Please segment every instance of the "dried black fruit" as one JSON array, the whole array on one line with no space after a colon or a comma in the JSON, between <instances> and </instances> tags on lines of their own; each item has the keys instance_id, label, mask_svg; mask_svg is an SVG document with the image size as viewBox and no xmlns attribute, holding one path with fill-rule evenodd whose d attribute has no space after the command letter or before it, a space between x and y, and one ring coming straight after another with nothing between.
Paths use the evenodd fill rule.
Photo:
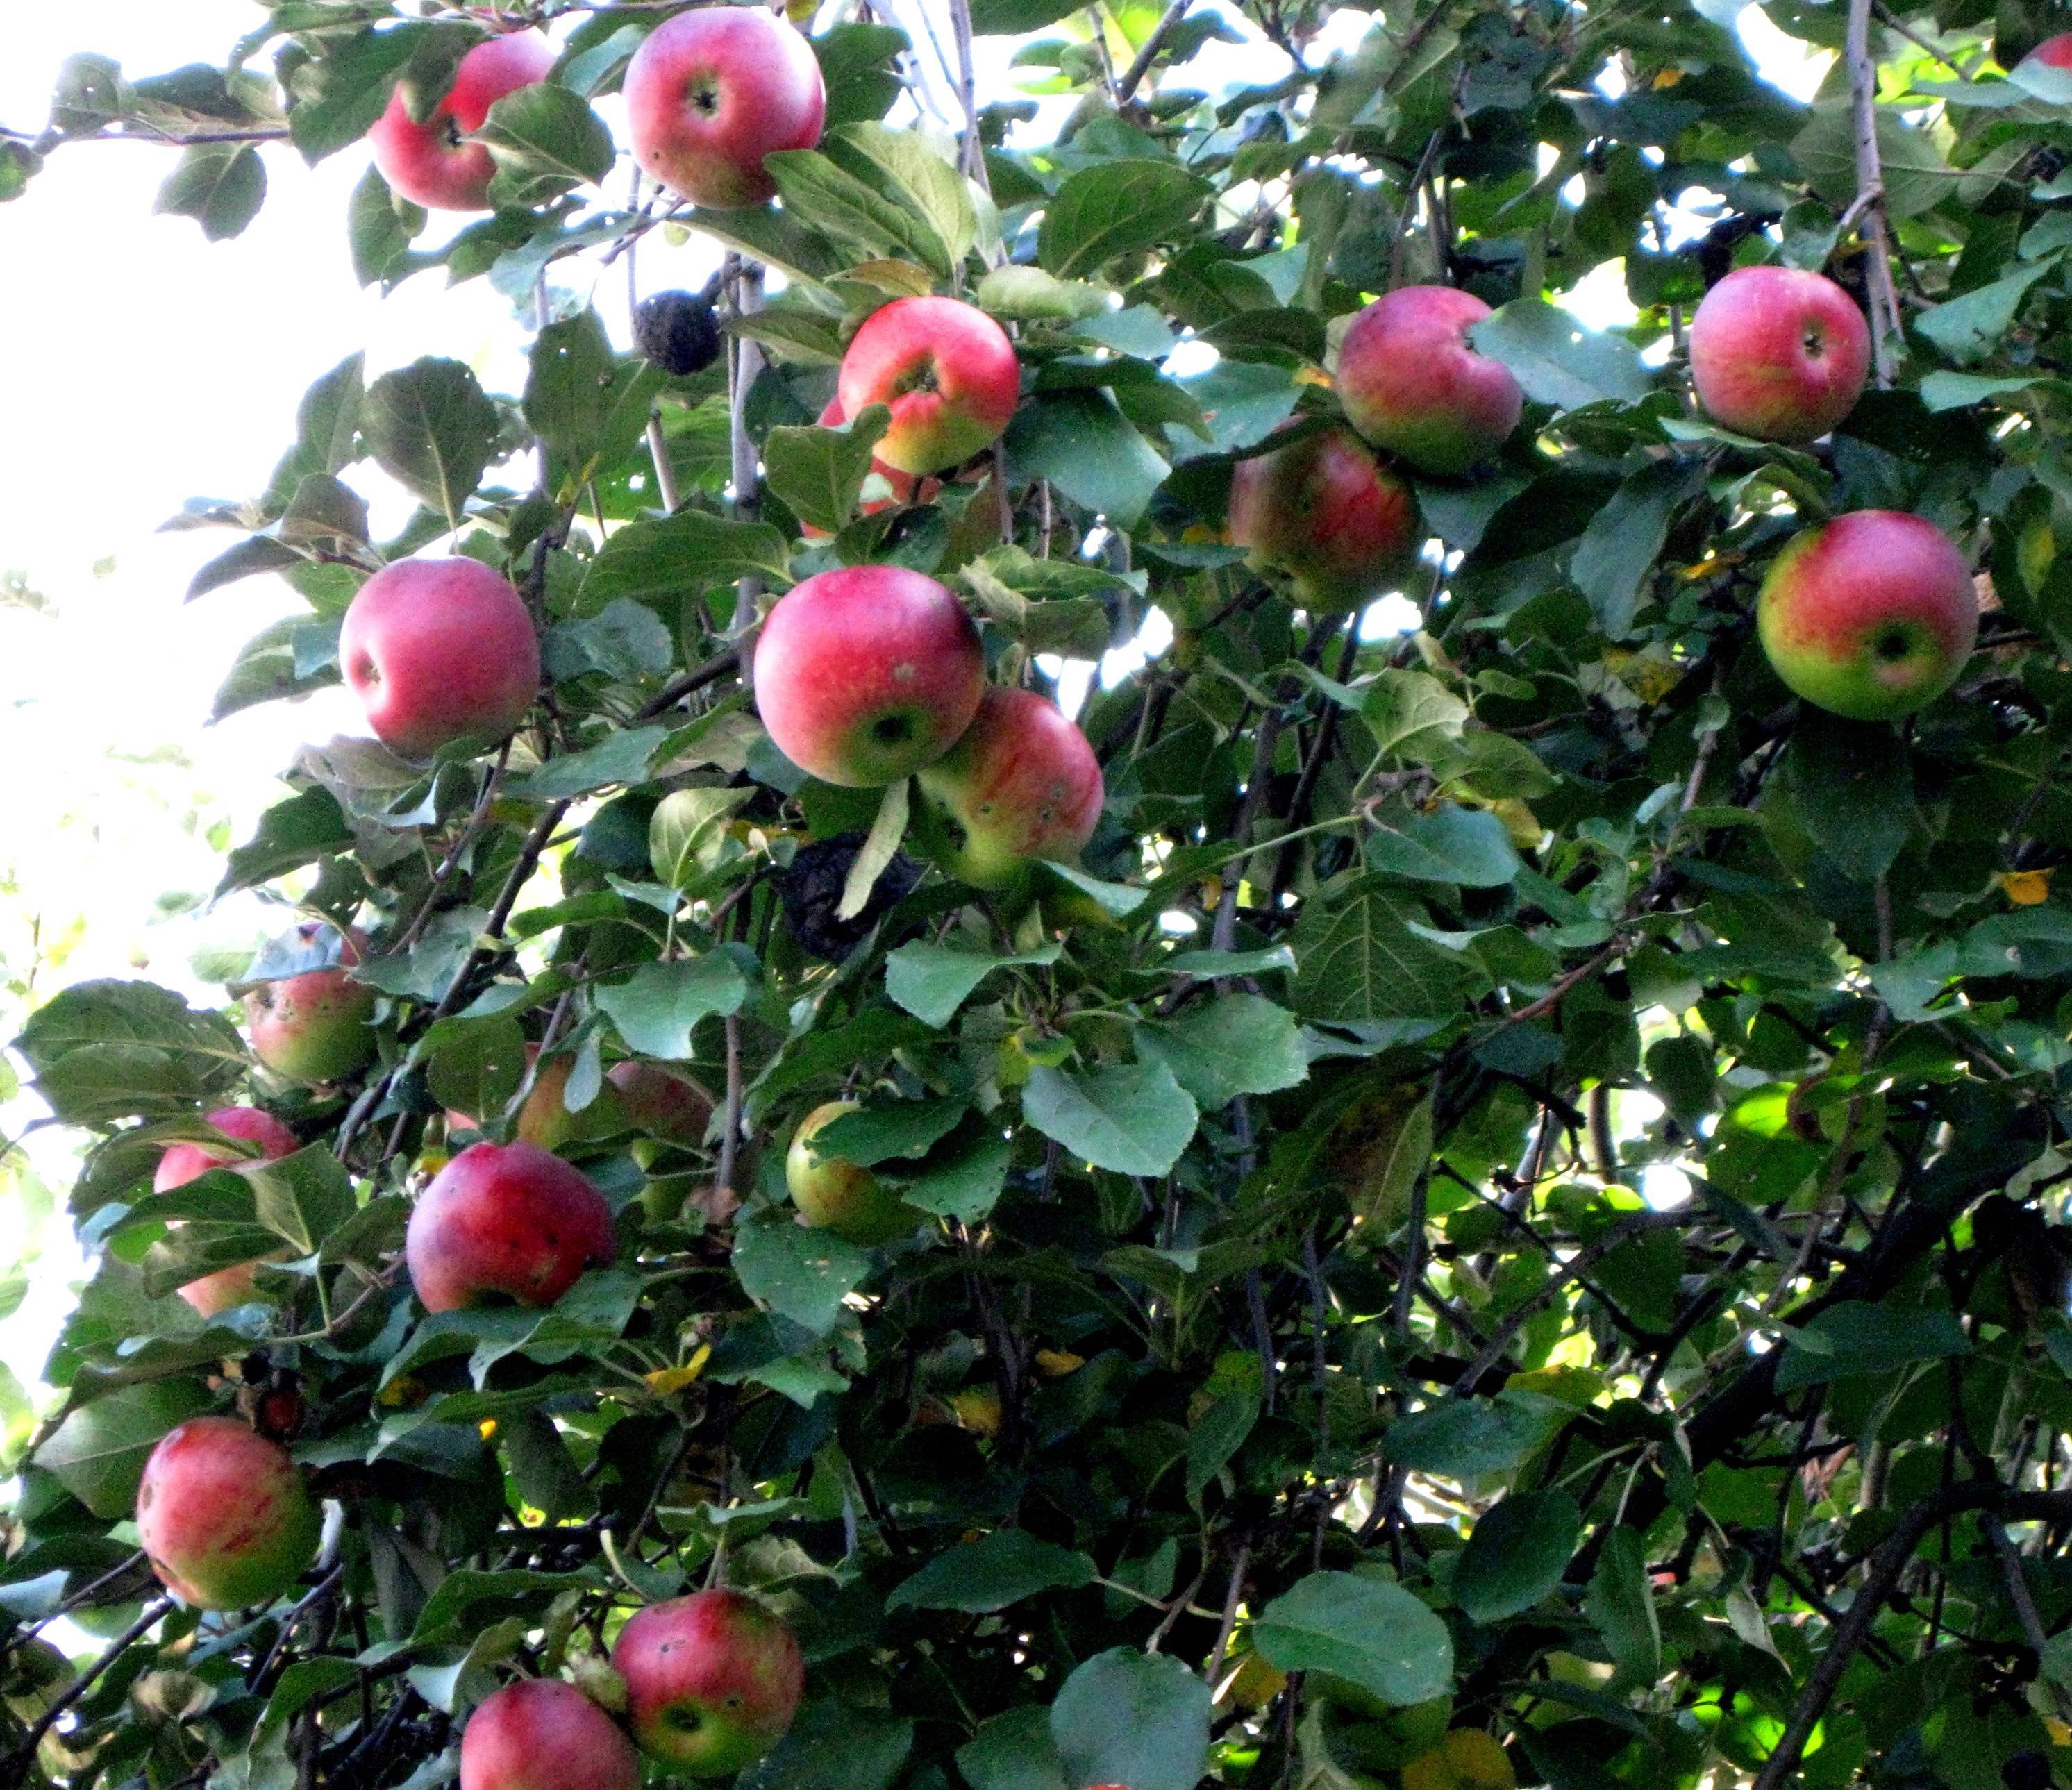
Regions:
<instances>
[{"instance_id":1,"label":"dried black fruit","mask_svg":"<svg viewBox=\"0 0 2072 1790\"><path fill-rule=\"evenodd\" d=\"M920 868L903 852L896 853L880 876L862 912L848 921L837 918L847 877L867 835L859 831L800 847L777 885L788 930L804 952L827 962L838 963L847 958L886 913L915 887L920 877Z\"/></svg>"},{"instance_id":2,"label":"dried black fruit","mask_svg":"<svg viewBox=\"0 0 2072 1790\"><path fill-rule=\"evenodd\" d=\"M710 305L698 294L674 289L654 295L641 302L633 314L635 343L646 359L668 374L680 377L697 373L713 363L720 350L720 335Z\"/></svg>"}]
</instances>

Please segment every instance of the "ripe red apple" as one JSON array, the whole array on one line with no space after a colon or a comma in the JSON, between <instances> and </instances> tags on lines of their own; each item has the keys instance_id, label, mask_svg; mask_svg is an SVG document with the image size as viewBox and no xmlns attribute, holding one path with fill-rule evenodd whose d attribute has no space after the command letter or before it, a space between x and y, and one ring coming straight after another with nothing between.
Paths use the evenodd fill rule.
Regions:
<instances>
[{"instance_id":1,"label":"ripe red apple","mask_svg":"<svg viewBox=\"0 0 2072 1790\"><path fill-rule=\"evenodd\" d=\"M434 1312L479 1305L499 1294L532 1308L551 1305L589 1267L609 1265L617 1250L610 1208L587 1178L572 1165L533 1144L481 1143L460 1152L441 1170L414 1205L406 1230L405 1258L413 1285L426 1310Z\"/></svg>"},{"instance_id":2,"label":"ripe red apple","mask_svg":"<svg viewBox=\"0 0 2072 1790\"><path fill-rule=\"evenodd\" d=\"M890 784L939 757L956 741L977 710L984 688L984 655L976 628L948 589L919 573L887 564L828 570L806 579L779 600L764 622L754 655L754 681L758 711L775 742L794 763L827 782L860 788Z\"/></svg>"},{"instance_id":3,"label":"ripe red apple","mask_svg":"<svg viewBox=\"0 0 2072 1790\"><path fill-rule=\"evenodd\" d=\"M695 1147L704 1140L715 1105L710 1094L689 1075L652 1062L633 1058L615 1065L606 1073L606 1079L617 1092L621 1112L631 1127L666 1141Z\"/></svg>"},{"instance_id":4,"label":"ripe red apple","mask_svg":"<svg viewBox=\"0 0 2072 1790\"><path fill-rule=\"evenodd\" d=\"M844 415L853 417L874 402L886 404L891 411L890 425L875 448L876 458L887 466L916 475L944 471L991 445L1004 433L1018 402L1020 373L1013 344L1001 326L984 311L963 302L939 296L896 299L871 314L852 338L840 367L837 398Z\"/></svg>"},{"instance_id":5,"label":"ripe red apple","mask_svg":"<svg viewBox=\"0 0 2072 1790\"><path fill-rule=\"evenodd\" d=\"M804 36L765 10L713 5L669 18L651 33L633 55L623 82L633 154L641 170L673 191L701 206L730 208L762 203L777 191L763 161L773 151L812 148L820 140L826 92L819 64Z\"/></svg>"},{"instance_id":6,"label":"ripe red apple","mask_svg":"<svg viewBox=\"0 0 2072 1790\"><path fill-rule=\"evenodd\" d=\"M946 870L975 888L998 890L1015 884L1034 860L1073 861L1096 829L1105 795L1100 766L1083 733L1048 700L1028 691L996 686L988 689L972 724L947 756L920 773L922 835L931 852Z\"/></svg>"},{"instance_id":7,"label":"ripe red apple","mask_svg":"<svg viewBox=\"0 0 2072 1790\"><path fill-rule=\"evenodd\" d=\"M2021 61L2062 69L2072 69L2072 32L2054 35L2039 43Z\"/></svg>"},{"instance_id":8,"label":"ripe red apple","mask_svg":"<svg viewBox=\"0 0 2072 1790\"><path fill-rule=\"evenodd\" d=\"M615 1644L611 1662L627 1682L628 1721L643 1751L684 1776L704 1779L730 1776L768 1753L789 1728L800 1702L804 1669L798 1645L788 1627L763 1603L735 1590L713 1589L648 1606L627 1622Z\"/></svg>"},{"instance_id":9,"label":"ripe red apple","mask_svg":"<svg viewBox=\"0 0 2072 1790\"><path fill-rule=\"evenodd\" d=\"M234 1106L208 1113L206 1121L228 1137L259 1144L262 1160L277 1160L301 1147L294 1133L261 1108ZM228 1267L179 1287L179 1295L205 1319L249 1301L256 1291L256 1261ZM183 1142L171 1145L162 1156L154 1178L154 1190L161 1193L181 1186L214 1167L236 1168L251 1160L206 1143Z\"/></svg>"},{"instance_id":10,"label":"ripe red apple","mask_svg":"<svg viewBox=\"0 0 2072 1790\"><path fill-rule=\"evenodd\" d=\"M1355 318L1341 345L1335 382L1347 417L1361 435L1429 474L1462 474L1495 452L1516 428L1522 412L1523 394L1507 367L1473 350L1467 338L1471 326L1490 314L1489 306L1470 294L1449 286L1419 285L1400 288L1367 305Z\"/></svg>"},{"instance_id":11,"label":"ripe red apple","mask_svg":"<svg viewBox=\"0 0 2072 1790\"><path fill-rule=\"evenodd\" d=\"M869 1169L838 1157L816 1156L810 1141L822 1127L842 1115L860 1110L856 1102L839 1100L823 1104L808 1115L797 1127L787 1153L785 1168L787 1187L803 1222L810 1228L825 1229L852 1242L872 1247L911 1233L923 1217L877 1180Z\"/></svg>"},{"instance_id":12,"label":"ripe red apple","mask_svg":"<svg viewBox=\"0 0 2072 1790\"><path fill-rule=\"evenodd\" d=\"M1827 433L1847 417L1862 393L1872 358L1869 332L1863 314L1840 285L1818 273L1784 266L1741 267L1726 274L1706 295L1694 314L1688 331L1689 363L1696 395L1707 413L1729 429L1766 441L1803 444Z\"/></svg>"},{"instance_id":13,"label":"ripe red apple","mask_svg":"<svg viewBox=\"0 0 2072 1790\"><path fill-rule=\"evenodd\" d=\"M202 1416L181 1424L159 1441L147 1459L137 1494L136 1517L141 1542L157 1575L182 1601L201 1609L223 1610L268 1604L289 1589L316 1557L321 1522L294 1464L283 1447L229 1416Z\"/></svg>"},{"instance_id":14,"label":"ripe red apple","mask_svg":"<svg viewBox=\"0 0 2072 1790\"><path fill-rule=\"evenodd\" d=\"M399 560L372 576L352 598L340 630L339 662L345 680L361 700L370 727L384 744L409 758L426 758L450 744L484 748L508 736L523 721L539 690L541 651L532 618L518 590L493 569L469 558Z\"/></svg>"},{"instance_id":15,"label":"ripe red apple","mask_svg":"<svg viewBox=\"0 0 2072 1790\"><path fill-rule=\"evenodd\" d=\"M1228 507L1229 535L1233 544L1247 548L1254 566L1281 569L1296 578L1306 607L1324 614L1360 606L1387 589L1414 565L1423 537L1416 497L1408 485L1347 429L1334 429L1283 448L1239 461L1234 469Z\"/></svg>"},{"instance_id":16,"label":"ripe red apple","mask_svg":"<svg viewBox=\"0 0 2072 1790\"><path fill-rule=\"evenodd\" d=\"M247 1028L254 1055L265 1067L288 1079L311 1085L332 1082L354 1073L373 1057L376 1041L371 1024L376 999L373 989L351 979L344 967L359 963L364 941L350 931L341 940L340 965L258 983L245 996ZM298 929L302 940L312 943L331 929L309 922Z\"/></svg>"},{"instance_id":17,"label":"ripe red apple","mask_svg":"<svg viewBox=\"0 0 2072 1790\"><path fill-rule=\"evenodd\" d=\"M387 109L368 133L376 166L393 191L421 207L454 211L479 211L491 208L487 192L497 166L487 147L463 139L482 127L493 104L512 92L544 80L555 62L554 51L538 32L526 31L497 36L475 46L460 60L451 89L424 122L412 119L401 86L393 92Z\"/></svg>"},{"instance_id":18,"label":"ripe red apple","mask_svg":"<svg viewBox=\"0 0 2072 1790\"><path fill-rule=\"evenodd\" d=\"M1960 550L1933 525L1910 513L1860 510L1799 534L1778 554L1762 586L1758 605L1758 634L1769 661L1783 682L1808 702L1846 717L1867 721L1892 720L1923 706L1952 684L1975 643L1980 609L1969 568Z\"/></svg>"},{"instance_id":19,"label":"ripe red apple","mask_svg":"<svg viewBox=\"0 0 2072 1790\"><path fill-rule=\"evenodd\" d=\"M574 1685L558 1679L527 1679L507 1686L485 1699L471 1715L462 1735L459 1769L460 1790L638 1790L642 1775L638 1752L623 1730L604 1710Z\"/></svg>"}]
</instances>

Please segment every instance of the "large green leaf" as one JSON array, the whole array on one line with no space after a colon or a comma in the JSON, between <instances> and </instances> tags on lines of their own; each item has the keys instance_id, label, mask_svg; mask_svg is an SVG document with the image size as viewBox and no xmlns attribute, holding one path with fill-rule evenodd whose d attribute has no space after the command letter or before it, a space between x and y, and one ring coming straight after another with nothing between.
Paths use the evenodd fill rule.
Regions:
<instances>
[{"instance_id":1,"label":"large green leaf","mask_svg":"<svg viewBox=\"0 0 2072 1790\"><path fill-rule=\"evenodd\" d=\"M1313 1572L1262 1611L1254 1626L1254 1642L1266 1660L1285 1671L1322 1671L1357 1685L1387 1705L1419 1704L1443 1694L1452 1679L1453 1647L1446 1627L1425 1604L1386 1578L1339 1571Z\"/></svg>"}]
</instances>

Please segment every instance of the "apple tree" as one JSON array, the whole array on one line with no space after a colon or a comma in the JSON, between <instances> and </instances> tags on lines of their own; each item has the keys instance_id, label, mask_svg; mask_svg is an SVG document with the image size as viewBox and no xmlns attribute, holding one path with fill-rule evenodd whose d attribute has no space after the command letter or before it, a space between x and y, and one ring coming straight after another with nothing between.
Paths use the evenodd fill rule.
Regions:
<instances>
[{"instance_id":1,"label":"apple tree","mask_svg":"<svg viewBox=\"0 0 2072 1790\"><path fill-rule=\"evenodd\" d=\"M2072 311L2072 46L2033 0L1579 6L1557 0L834 1L778 15L644 0L263 0L244 39L156 74L82 54L63 68L47 123L0 132L0 198L90 140L168 161L161 207L234 235L291 158L372 161L338 224L363 283L487 281L529 359L520 390L432 355L372 376L343 343L264 492L182 519L225 532L189 594L272 577L303 605L227 667L218 712L350 682L376 736L311 741L220 885L273 902L281 930L214 1006L138 981L43 990L13 1049L54 1121L92 1139L69 1209L92 1262L34 1423L10 1425L0 1579L0 1783L236 1790L610 1790L676 1774L771 1790L1180 1790L2072 1784L2072 1327L2066 1322L2072 918L2052 879L2072 843L2072 554L2071 390L2056 333ZM664 245L705 245L701 289L656 290ZM1749 46L1815 59L1801 99ZM381 539L367 495L401 490L415 514Z\"/></svg>"}]
</instances>

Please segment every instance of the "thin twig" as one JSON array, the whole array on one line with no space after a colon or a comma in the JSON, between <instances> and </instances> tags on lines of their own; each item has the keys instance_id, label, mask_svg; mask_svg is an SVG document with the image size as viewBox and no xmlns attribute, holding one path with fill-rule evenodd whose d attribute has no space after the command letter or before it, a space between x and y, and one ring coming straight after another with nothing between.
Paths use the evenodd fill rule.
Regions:
<instances>
[{"instance_id":1,"label":"thin twig","mask_svg":"<svg viewBox=\"0 0 2072 1790\"><path fill-rule=\"evenodd\" d=\"M1187 10L1191 0L1172 0L1115 86L1115 99L1119 106L1130 100ZM956 0L960 7L965 0Z\"/></svg>"},{"instance_id":2,"label":"thin twig","mask_svg":"<svg viewBox=\"0 0 2072 1790\"><path fill-rule=\"evenodd\" d=\"M1872 345L1877 384L1883 388L1892 384L1891 339L1903 329L1890 264L1890 252L1877 127L1876 97L1878 72L1870 54L1868 35L1873 0L1850 0L1846 38L1855 143L1856 203L1863 213L1860 227L1867 249L1866 284L1869 302Z\"/></svg>"},{"instance_id":3,"label":"thin twig","mask_svg":"<svg viewBox=\"0 0 2072 1790\"><path fill-rule=\"evenodd\" d=\"M79 1702L117 1659L173 1607L173 1599L162 1596L150 1601L129 1627L111 1641L91 1666L56 1697L10 1755L0 1761L0 1766L23 1766L33 1759L43 1740L64 1714Z\"/></svg>"}]
</instances>

